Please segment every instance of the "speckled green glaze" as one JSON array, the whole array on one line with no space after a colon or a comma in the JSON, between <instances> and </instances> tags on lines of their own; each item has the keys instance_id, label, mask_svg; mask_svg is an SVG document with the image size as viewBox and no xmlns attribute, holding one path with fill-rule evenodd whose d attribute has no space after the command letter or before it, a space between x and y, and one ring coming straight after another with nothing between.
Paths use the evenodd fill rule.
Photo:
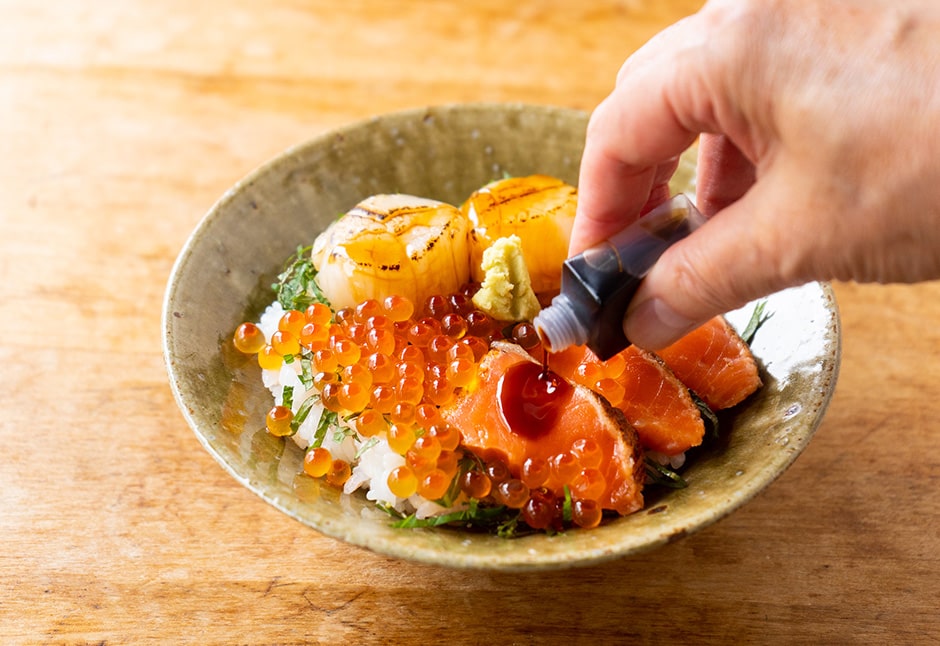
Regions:
<instances>
[{"instance_id":1,"label":"speckled green glaze","mask_svg":"<svg viewBox=\"0 0 940 646\"><path fill-rule=\"evenodd\" d=\"M379 117L338 130L286 151L235 185L214 205L187 241L170 275L164 306L164 350L171 386L186 420L201 443L234 478L280 510L324 534L390 556L455 567L506 570L530 570L582 566L652 549L709 525L745 503L779 476L809 442L828 404L836 380L840 353L839 319L832 291L826 284L813 284L772 295L766 308L773 314L758 334L752 347L761 364L765 387L726 421L722 445L700 454L685 474L690 487L651 498L645 510L590 531L571 531L555 536L538 535L512 540L448 529L399 530L389 526L389 518L360 495L345 496L300 474L302 454L293 443L275 439L263 431L263 414L271 404L255 363L232 350L228 339L240 321L254 319L273 298L268 286L299 244L309 244L328 222L371 193L402 192L458 203L484 183L503 176L545 173L576 184L587 114L551 107L470 104L416 110ZM735 325L744 325L750 307L729 315Z\"/></svg>"}]
</instances>

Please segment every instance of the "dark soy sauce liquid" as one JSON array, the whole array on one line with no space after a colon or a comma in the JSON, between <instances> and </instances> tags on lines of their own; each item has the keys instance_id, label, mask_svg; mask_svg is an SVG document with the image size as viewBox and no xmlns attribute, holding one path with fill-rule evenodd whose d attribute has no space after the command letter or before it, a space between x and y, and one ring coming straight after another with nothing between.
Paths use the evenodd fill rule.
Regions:
<instances>
[{"instance_id":1,"label":"dark soy sauce liquid","mask_svg":"<svg viewBox=\"0 0 940 646\"><path fill-rule=\"evenodd\" d=\"M498 388L498 396L501 413L511 431L527 439L535 439L547 433L555 424L573 391L572 386L559 375L548 368L548 352L544 352L541 364L525 361L512 365L501 378Z\"/></svg>"}]
</instances>

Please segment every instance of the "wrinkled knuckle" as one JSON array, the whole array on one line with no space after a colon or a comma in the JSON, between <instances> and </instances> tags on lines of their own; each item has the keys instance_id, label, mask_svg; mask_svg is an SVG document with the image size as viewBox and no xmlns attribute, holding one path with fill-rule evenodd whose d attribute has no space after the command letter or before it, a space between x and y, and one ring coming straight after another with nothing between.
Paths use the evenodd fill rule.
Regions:
<instances>
[{"instance_id":1,"label":"wrinkled knuckle","mask_svg":"<svg viewBox=\"0 0 940 646\"><path fill-rule=\"evenodd\" d=\"M715 265L713 260L694 245L679 245L673 248L674 252L671 264L673 278L671 282L675 291L675 299L677 310L690 318L699 318L704 314L726 311L735 307L733 285L727 281L728 274L722 268ZM692 308L696 311L682 311L682 308Z\"/></svg>"},{"instance_id":2,"label":"wrinkled knuckle","mask_svg":"<svg viewBox=\"0 0 940 646\"><path fill-rule=\"evenodd\" d=\"M775 226L774 222L787 222L792 224L800 219L784 212L774 218L773 222L758 220L757 233L747 256L747 261L753 265L761 264L770 268L775 279L773 287L797 285L808 281L814 276L813 259L818 256L815 250L825 248L826 231L822 228L811 229L808 224L803 230L807 232L801 243L794 240L792 232L785 227Z\"/></svg>"}]
</instances>

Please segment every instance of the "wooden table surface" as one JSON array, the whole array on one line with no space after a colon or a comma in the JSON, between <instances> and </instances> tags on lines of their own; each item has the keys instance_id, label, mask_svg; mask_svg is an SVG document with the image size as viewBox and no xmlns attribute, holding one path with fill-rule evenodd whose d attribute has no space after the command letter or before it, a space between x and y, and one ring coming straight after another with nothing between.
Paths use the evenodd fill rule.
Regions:
<instances>
[{"instance_id":1,"label":"wooden table surface","mask_svg":"<svg viewBox=\"0 0 940 646\"><path fill-rule=\"evenodd\" d=\"M658 551L587 569L527 575L456 571L398 561L326 538L275 510L229 477L200 446L171 396L161 353L160 307L173 259L205 211L234 182L279 151L335 126L396 109L463 101L524 101L590 109L609 92L621 61L657 30L698 8L698 0L485 1L271 0L115 0L96 2L3 0L0 8L0 408L0 644L23 643L613 643L625 641L695 643L919 643L940 641L940 283L902 286L835 285L845 334L840 382L824 422L806 453L767 491L726 520Z\"/></svg>"}]
</instances>

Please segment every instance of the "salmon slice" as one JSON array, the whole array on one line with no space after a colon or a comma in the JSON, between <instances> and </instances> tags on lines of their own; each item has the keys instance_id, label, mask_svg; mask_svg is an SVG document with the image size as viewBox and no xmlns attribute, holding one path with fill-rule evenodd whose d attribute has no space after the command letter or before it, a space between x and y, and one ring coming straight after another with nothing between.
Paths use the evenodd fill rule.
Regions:
<instances>
[{"instance_id":1,"label":"salmon slice","mask_svg":"<svg viewBox=\"0 0 940 646\"><path fill-rule=\"evenodd\" d=\"M698 395L712 410L721 410L738 404L758 389L762 385L756 362L749 347L727 321L721 315L712 319L666 348L656 353L682 382Z\"/></svg>"},{"instance_id":2,"label":"salmon slice","mask_svg":"<svg viewBox=\"0 0 940 646\"><path fill-rule=\"evenodd\" d=\"M642 448L670 455L677 455L702 443L705 430L704 422L687 386L654 354L632 345L606 361L602 361L590 350L584 346L576 346L550 356L550 367L567 379L579 382L606 395L612 404L619 408L636 431ZM612 379L619 387L604 388L603 379ZM583 369L586 364L595 364L597 370Z\"/></svg>"},{"instance_id":3,"label":"salmon slice","mask_svg":"<svg viewBox=\"0 0 940 646\"><path fill-rule=\"evenodd\" d=\"M540 459L550 463L560 454L574 455L579 464L576 470L578 475L591 466L581 463L574 445L579 440L593 440L600 449L600 463L595 467L603 477L604 489L595 499L601 508L629 514L643 507L642 487L645 477L645 469L640 446L636 434L621 412L588 388L573 383L565 400L560 402L555 411L556 417L535 435L520 433L510 428L500 402L500 383L512 367L524 362L537 365L527 353L505 344L495 344L480 363L478 387L460 394L453 403L441 409L443 418L461 431L463 446L485 459L499 458L505 461L514 477L520 477L524 460L528 458ZM545 485L555 496L563 497L565 485L570 485L554 470Z\"/></svg>"}]
</instances>

